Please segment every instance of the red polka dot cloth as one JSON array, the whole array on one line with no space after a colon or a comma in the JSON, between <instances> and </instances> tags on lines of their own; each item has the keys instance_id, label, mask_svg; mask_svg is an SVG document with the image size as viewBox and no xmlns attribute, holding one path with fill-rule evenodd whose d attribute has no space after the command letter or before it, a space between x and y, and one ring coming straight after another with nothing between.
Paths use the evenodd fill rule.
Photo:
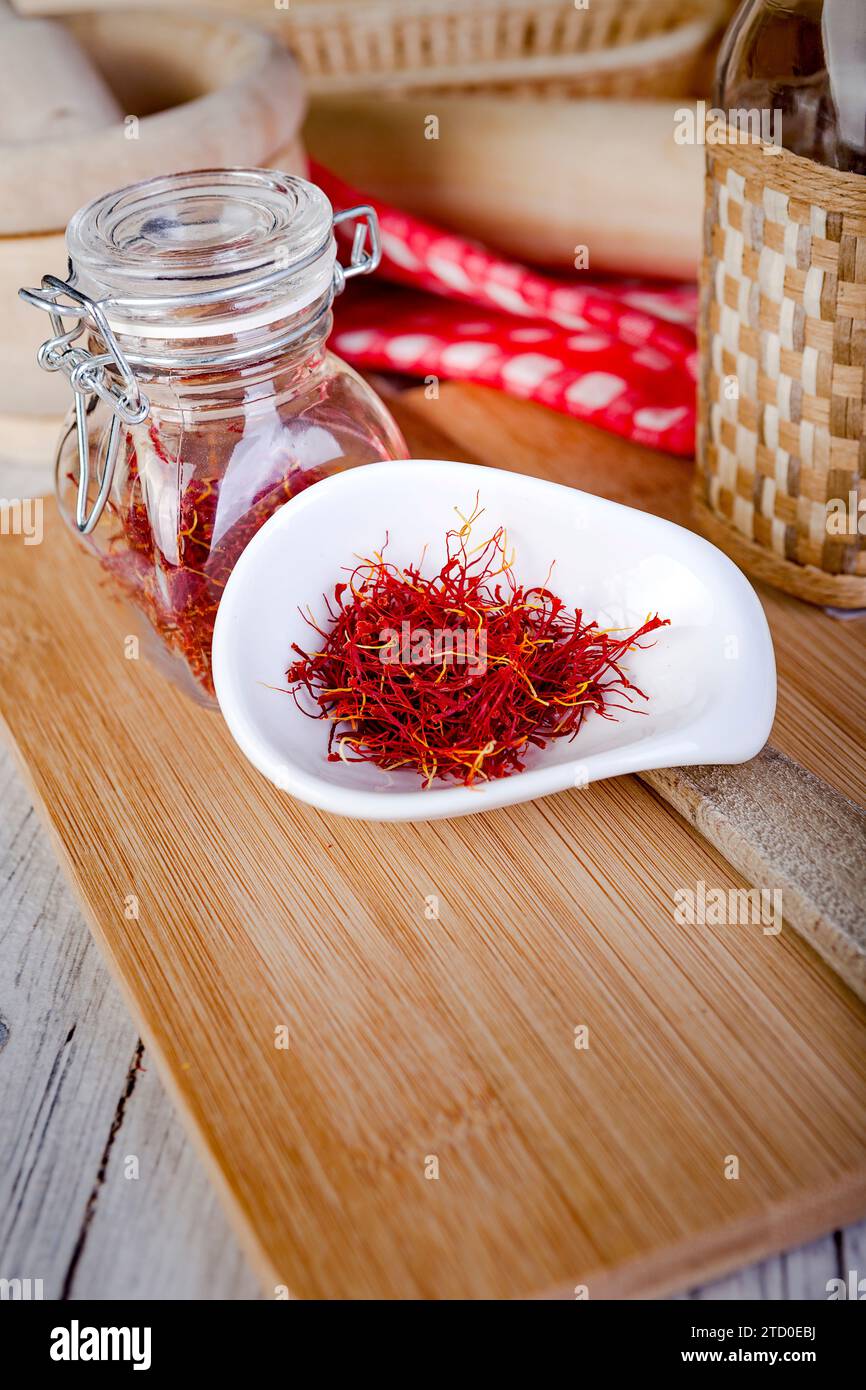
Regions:
<instances>
[{"instance_id":1,"label":"red polka dot cloth","mask_svg":"<svg viewBox=\"0 0 866 1390\"><path fill-rule=\"evenodd\" d=\"M378 212L383 244L382 263L374 285L354 283L336 305L331 347L354 366L420 377L472 381L531 399L651 447L686 457L694 453L697 287L629 279L557 279L498 256L480 245L354 190L319 165L311 165L311 176L337 208L368 201Z\"/></svg>"}]
</instances>

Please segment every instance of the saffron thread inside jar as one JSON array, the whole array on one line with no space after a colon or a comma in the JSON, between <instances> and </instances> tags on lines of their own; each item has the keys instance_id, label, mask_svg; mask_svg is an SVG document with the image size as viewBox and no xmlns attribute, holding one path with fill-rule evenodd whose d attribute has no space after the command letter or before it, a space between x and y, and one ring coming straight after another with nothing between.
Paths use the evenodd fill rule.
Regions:
<instances>
[{"instance_id":1,"label":"saffron thread inside jar","mask_svg":"<svg viewBox=\"0 0 866 1390\"><path fill-rule=\"evenodd\" d=\"M170 457L156 427L151 423L146 434L156 467L166 471L172 492L172 546L159 544L154 529L152 501L146 496L139 449L131 432L126 437L126 484L122 508L112 499L107 508L114 524L102 560L103 568L145 617L169 650L180 657L206 695L214 696L210 656L216 612L228 577L241 552L275 510L325 475L320 469L305 467L291 456L274 463L270 478L255 494L235 522L220 532L216 521L223 482L221 468L195 470L184 485L178 480L182 470ZM224 432L243 433L243 425L230 422L223 425Z\"/></svg>"}]
</instances>

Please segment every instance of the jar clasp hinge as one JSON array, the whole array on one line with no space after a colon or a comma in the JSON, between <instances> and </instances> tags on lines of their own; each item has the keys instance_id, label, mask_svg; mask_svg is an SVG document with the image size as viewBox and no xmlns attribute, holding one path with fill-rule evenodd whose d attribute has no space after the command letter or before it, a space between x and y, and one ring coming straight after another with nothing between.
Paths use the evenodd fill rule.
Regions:
<instances>
[{"instance_id":1,"label":"jar clasp hinge","mask_svg":"<svg viewBox=\"0 0 866 1390\"><path fill-rule=\"evenodd\" d=\"M151 407L110 327L103 306L56 276L44 275L40 288L20 288L20 298L49 314L54 336L42 344L37 355L38 364L47 371L62 371L70 381L74 396L79 465L75 526L83 536L94 530L109 496L115 470L121 423L132 425L144 422ZM371 205L358 205L333 214L334 227L350 220L356 222L349 264L334 263L333 293L340 293L349 279L374 272L381 261L382 247L377 215ZM91 510L87 511L91 476L86 397L95 394L111 407L112 415L102 468L97 467L98 493ZM96 354L74 342L88 326L99 336L107 351ZM247 289L264 288L286 273L282 270L265 275ZM219 291L188 295L186 304L208 303ZM75 320L70 329L64 329L63 318ZM120 381L113 380L106 370L111 368Z\"/></svg>"},{"instance_id":2,"label":"jar clasp hinge","mask_svg":"<svg viewBox=\"0 0 866 1390\"><path fill-rule=\"evenodd\" d=\"M370 204L361 204L335 213L333 219L334 228L347 221L355 221L355 228L349 264L345 266L336 261L334 273L334 293L341 293L347 280L357 276L372 273L378 268L382 254L381 238L377 213ZM367 244L369 234L369 250Z\"/></svg>"},{"instance_id":3,"label":"jar clasp hinge","mask_svg":"<svg viewBox=\"0 0 866 1390\"><path fill-rule=\"evenodd\" d=\"M40 289L23 288L18 292L25 301L49 313L54 336L42 344L37 355L38 364L47 371L62 371L70 381L74 396L79 465L78 488L76 507L76 528L84 536L94 529L107 501L114 474L121 422L132 425L146 420L150 408L148 399L141 391L132 369L116 341L101 305L56 276L45 275ZM86 417L87 412L86 397L95 394L111 407L112 415L102 468L98 470L98 494L89 513L90 457ZM94 354L74 341L89 325L107 348L104 353ZM111 366L121 379L113 382L105 372ZM63 318L74 318L72 328L64 329Z\"/></svg>"}]
</instances>

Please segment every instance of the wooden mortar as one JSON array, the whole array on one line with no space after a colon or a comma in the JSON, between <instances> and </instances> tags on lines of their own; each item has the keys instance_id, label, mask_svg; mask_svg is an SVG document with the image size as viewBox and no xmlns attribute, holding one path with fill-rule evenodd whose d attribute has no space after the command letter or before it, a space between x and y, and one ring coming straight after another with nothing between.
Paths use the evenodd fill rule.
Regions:
<instances>
[{"instance_id":1,"label":"wooden mortar","mask_svg":"<svg viewBox=\"0 0 866 1390\"><path fill-rule=\"evenodd\" d=\"M105 191L144 178L190 168L239 166L277 167L290 172L307 172L299 131L305 108L303 82L291 55L271 37L233 18L196 12L187 13L123 11L79 14L62 20L106 82L124 118L101 127L53 137L4 143L0 163L0 300L5 306L0 328L0 427L13 426L17 458L27 419L35 416L36 437L44 439L48 426L44 417L64 413L71 401L69 384L60 374L48 375L35 364L36 349L49 334L48 319L17 299L19 286L37 284L44 272L65 273L64 228L76 209ZM33 105L44 100L33 75ZM6 443L0 445L0 461L11 454Z\"/></svg>"}]
</instances>

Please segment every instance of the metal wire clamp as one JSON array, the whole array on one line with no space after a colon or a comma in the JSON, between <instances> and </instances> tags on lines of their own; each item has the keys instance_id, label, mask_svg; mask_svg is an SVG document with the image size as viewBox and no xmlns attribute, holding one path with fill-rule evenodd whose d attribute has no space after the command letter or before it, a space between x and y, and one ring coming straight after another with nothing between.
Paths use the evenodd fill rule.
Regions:
<instances>
[{"instance_id":1,"label":"metal wire clamp","mask_svg":"<svg viewBox=\"0 0 866 1390\"><path fill-rule=\"evenodd\" d=\"M138 425L146 418L150 408L148 399L141 391L130 366L115 339L102 306L56 276L44 275L40 289L20 289L19 294L25 301L49 313L54 336L43 343L37 354L37 361L45 371L63 371L73 388L79 457L79 473L76 512L76 527L83 536L93 530L106 503L113 478L121 422ZM90 458L86 422L87 408L86 397L96 395L113 409L102 469L98 469L98 495L89 514L87 508L90 479ZM106 349L105 353L95 354L82 346L75 346L75 340L87 327L99 335ZM109 365L115 369L119 382L107 375ZM63 318L75 320L69 330L64 327Z\"/></svg>"},{"instance_id":2,"label":"metal wire clamp","mask_svg":"<svg viewBox=\"0 0 866 1390\"><path fill-rule=\"evenodd\" d=\"M122 302L125 311L138 305L153 307L148 300L96 301L54 275L44 275L40 288L20 288L20 298L49 314L53 335L38 348L37 363L48 372L63 371L73 390L79 464L75 523L79 533L86 536L95 528L107 502L114 476L121 424L140 425L149 415L150 403L136 379L132 365L120 347L107 321L106 306ZM333 294L341 293L349 279L376 271L382 252L377 214L371 205L358 205L334 214L333 227L349 221L356 222L349 264L334 263ZM87 511L91 476L87 416L94 396L109 404L112 414L102 463L96 467L98 490L93 506ZM172 306L187 308L213 302L218 292L210 291L175 297ZM285 267L245 284L244 292L251 293L267 288L286 276ZM94 353L74 341L88 328L104 344L105 352ZM199 360L191 357L183 360L190 367L214 365L212 356L206 354ZM287 268L296 273L314 260L316 251ZM220 357L221 364L232 365L232 353ZM250 355L246 350L235 354L239 362ZM64 319L73 319L70 329L64 328Z\"/></svg>"}]
</instances>

